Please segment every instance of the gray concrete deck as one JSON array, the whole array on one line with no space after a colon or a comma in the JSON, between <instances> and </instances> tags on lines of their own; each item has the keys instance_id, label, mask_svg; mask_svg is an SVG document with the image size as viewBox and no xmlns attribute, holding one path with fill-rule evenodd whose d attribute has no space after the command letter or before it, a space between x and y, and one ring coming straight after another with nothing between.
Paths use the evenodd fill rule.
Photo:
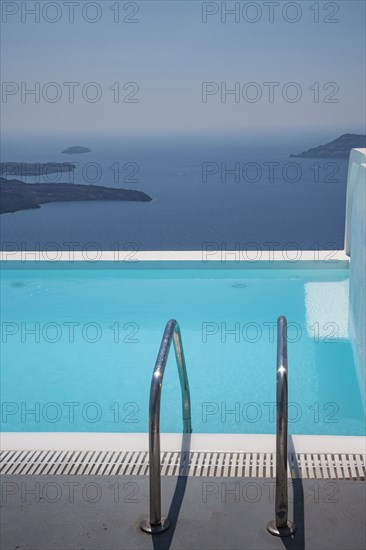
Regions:
<instances>
[{"instance_id":1,"label":"gray concrete deck","mask_svg":"<svg viewBox=\"0 0 366 550\"><path fill-rule=\"evenodd\" d=\"M158 550L177 549L264 550L268 549L309 550L364 550L366 546L365 524L366 510L366 489L363 481L333 480L295 480L289 494L291 502L290 518L295 520L298 530L293 539L279 539L267 534L266 525L274 517L274 480L258 478L218 478L192 477L186 478L162 477L162 512L168 513L173 525L166 533L153 537L143 533L139 528L140 520L148 516L148 478L144 476L51 476L3 475L1 483L1 550L112 550L153 549Z\"/></svg>"}]
</instances>

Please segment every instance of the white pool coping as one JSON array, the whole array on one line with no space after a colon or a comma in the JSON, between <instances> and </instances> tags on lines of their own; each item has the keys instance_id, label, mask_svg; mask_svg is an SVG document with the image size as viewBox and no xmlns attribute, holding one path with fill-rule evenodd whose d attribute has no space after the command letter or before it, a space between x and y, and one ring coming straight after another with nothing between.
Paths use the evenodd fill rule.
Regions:
<instances>
[{"instance_id":1,"label":"white pool coping","mask_svg":"<svg viewBox=\"0 0 366 550\"><path fill-rule=\"evenodd\" d=\"M0 446L2 451L37 450L44 450L113 451L119 450L138 451L148 451L148 433L119 433L35 432L0 432ZM276 447L276 436L271 434L190 434L190 451L210 451L275 453ZM289 439L289 452L301 453L354 454L366 454L366 436L296 435L291 435ZM165 433L161 435L161 451L181 451L183 434Z\"/></svg>"},{"instance_id":2,"label":"white pool coping","mask_svg":"<svg viewBox=\"0 0 366 550\"><path fill-rule=\"evenodd\" d=\"M340 262L349 262L349 258L343 250L296 250L291 248L287 251L283 250L250 250L246 251L234 250L218 250L214 251L206 250L184 251L138 251L134 252L128 251L97 251L93 250L88 251L28 251L24 250L18 251L0 251L0 261L42 262L55 263L59 261L72 262L84 261L91 264L101 261L134 263L138 262L163 261L199 261L204 263L212 261L227 263L235 262L243 265L257 265L261 262L283 262L289 266L297 265L302 262L312 262L316 263L323 262L330 266Z\"/></svg>"}]
</instances>

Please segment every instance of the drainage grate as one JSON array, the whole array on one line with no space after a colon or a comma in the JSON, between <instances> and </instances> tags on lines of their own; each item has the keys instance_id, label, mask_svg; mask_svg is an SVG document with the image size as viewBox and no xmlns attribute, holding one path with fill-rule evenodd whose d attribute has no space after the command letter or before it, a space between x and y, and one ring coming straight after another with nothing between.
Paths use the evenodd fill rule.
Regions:
<instances>
[{"instance_id":1,"label":"drainage grate","mask_svg":"<svg viewBox=\"0 0 366 550\"><path fill-rule=\"evenodd\" d=\"M149 457L148 452L133 451L3 451L0 454L0 473L10 475L147 475L149 468L148 461ZM177 476L180 472L190 476L225 477L246 477L271 478L275 477L275 455L271 453L242 453L194 451L190 453L188 471L184 467L189 455L184 454L181 465L181 452L163 452L161 456L162 475ZM290 453L288 457L289 461L288 476L294 478L365 480L366 455L352 454L298 454Z\"/></svg>"}]
</instances>

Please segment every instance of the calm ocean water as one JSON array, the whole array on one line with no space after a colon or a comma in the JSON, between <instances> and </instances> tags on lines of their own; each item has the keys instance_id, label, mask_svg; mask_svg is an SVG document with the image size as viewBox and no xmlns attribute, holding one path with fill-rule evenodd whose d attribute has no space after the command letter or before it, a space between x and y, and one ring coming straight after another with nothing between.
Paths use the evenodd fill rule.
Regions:
<instances>
[{"instance_id":1,"label":"calm ocean water","mask_svg":"<svg viewBox=\"0 0 366 550\"><path fill-rule=\"evenodd\" d=\"M44 205L39 209L1 215L1 249L44 249L83 250L89 247L104 250L132 248L140 250L200 250L210 245L224 250L254 248L267 250L286 247L343 249L347 160L290 159L289 155L320 144L319 137L283 140L270 137L266 140L236 137L163 139L111 138L69 138L9 139L3 143L2 162L66 162L79 163L74 173L50 174L44 178L27 178L28 182L46 181L83 183L142 190L154 199L149 203L107 202L67 202ZM61 155L63 148L76 144L87 146L93 151L83 155Z\"/></svg>"}]
</instances>

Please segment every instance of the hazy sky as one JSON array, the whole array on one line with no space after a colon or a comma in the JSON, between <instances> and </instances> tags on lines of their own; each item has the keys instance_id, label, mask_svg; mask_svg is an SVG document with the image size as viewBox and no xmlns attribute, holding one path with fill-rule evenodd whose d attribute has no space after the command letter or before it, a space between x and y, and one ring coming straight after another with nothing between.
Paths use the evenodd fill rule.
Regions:
<instances>
[{"instance_id":1,"label":"hazy sky","mask_svg":"<svg viewBox=\"0 0 366 550\"><path fill-rule=\"evenodd\" d=\"M311 1L285 2L226 2L226 9L240 8L234 16L220 12L221 2L180 1L104 2L50 2L45 0L40 2L2 2L2 100L3 128L5 132L69 131L78 133L153 132L174 133L235 131L326 130L337 132L363 131L365 82L364 1L318 2ZM39 5L39 23L27 10L36 9ZM37 90L38 98L25 92L32 88ZM225 89L236 89L236 94L225 95ZM209 92L202 101L202 88ZM70 102L73 88L75 101ZM101 98L94 102L97 93Z\"/></svg>"}]
</instances>

